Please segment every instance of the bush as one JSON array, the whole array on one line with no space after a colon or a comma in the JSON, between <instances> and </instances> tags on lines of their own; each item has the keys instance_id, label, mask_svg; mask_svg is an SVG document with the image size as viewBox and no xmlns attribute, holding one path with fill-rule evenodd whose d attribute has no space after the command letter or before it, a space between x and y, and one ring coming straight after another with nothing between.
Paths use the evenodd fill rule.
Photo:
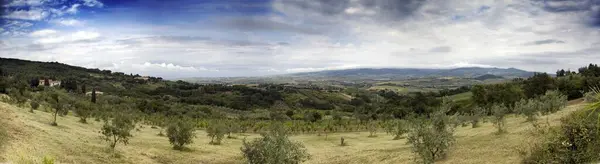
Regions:
<instances>
[{"instance_id":1,"label":"bush","mask_svg":"<svg viewBox=\"0 0 600 164\"><path fill-rule=\"evenodd\" d=\"M132 118L122 115L117 115L117 117L116 117L110 121L105 121L105 122L101 130L102 135L103 134L102 138L108 142L110 147L114 149L118 143L122 143L127 146L130 137L132 137L132 136L130 132L135 128L135 124Z\"/></svg>"},{"instance_id":2,"label":"bush","mask_svg":"<svg viewBox=\"0 0 600 164\"><path fill-rule=\"evenodd\" d=\"M416 160L419 160L423 163L434 163L434 161L445 158L450 148L455 141L454 134L454 129L451 125L451 118L446 115L447 110L439 110L434 112L430 118L415 118L411 119L411 129L408 134L408 141L412 146L413 151L417 156Z\"/></svg>"},{"instance_id":3,"label":"bush","mask_svg":"<svg viewBox=\"0 0 600 164\"><path fill-rule=\"evenodd\" d=\"M553 128L546 134L541 143L534 146L521 163L529 164L548 163L594 163L600 161L600 157L597 152L600 152L600 111L596 107L595 110L590 110L578 111L562 119L560 127Z\"/></svg>"},{"instance_id":4,"label":"bush","mask_svg":"<svg viewBox=\"0 0 600 164\"><path fill-rule=\"evenodd\" d=\"M303 162L309 159L310 157L303 145L300 143L289 140L288 135L288 131L280 124L273 124L269 131L261 134L262 138L256 139L250 142L246 142L245 139L241 148L241 152L250 164L295 164Z\"/></svg>"},{"instance_id":5,"label":"bush","mask_svg":"<svg viewBox=\"0 0 600 164\"><path fill-rule=\"evenodd\" d=\"M481 117L483 117L485 113L485 109L482 108L477 106L478 107L475 107L471 114L467 116L468 121L471 123L472 127L472 128L476 128L480 126L479 124L481 121Z\"/></svg>"},{"instance_id":6,"label":"bush","mask_svg":"<svg viewBox=\"0 0 600 164\"><path fill-rule=\"evenodd\" d=\"M407 124L405 120L393 120L395 121L391 121L388 125L389 126L387 131L394 136L393 140L397 140L402 138L404 134L408 132L409 130Z\"/></svg>"},{"instance_id":7,"label":"bush","mask_svg":"<svg viewBox=\"0 0 600 164\"><path fill-rule=\"evenodd\" d=\"M206 128L207 136L211 138L210 144L216 145L220 145L223 138L225 134L228 130L227 126L221 121L219 120L212 120L208 125L207 130Z\"/></svg>"},{"instance_id":8,"label":"bush","mask_svg":"<svg viewBox=\"0 0 600 164\"><path fill-rule=\"evenodd\" d=\"M531 99L527 100L523 99L521 100L515 104L515 111L527 117L527 122L532 122L537 120L537 116L539 112L541 104L537 99Z\"/></svg>"},{"instance_id":9,"label":"bush","mask_svg":"<svg viewBox=\"0 0 600 164\"><path fill-rule=\"evenodd\" d=\"M544 95L539 97L539 101L541 102L541 106L540 104L542 114L546 115L547 114L553 113L563 108L567 105L567 96L563 95L558 91L554 90L550 90L552 91L547 91Z\"/></svg>"},{"instance_id":10,"label":"bush","mask_svg":"<svg viewBox=\"0 0 600 164\"><path fill-rule=\"evenodd\" d=\"M377 137L376 135L378 128L378 126L376 122L374 121L370 121L367 125L367 127L366 127L369 132L369 136L367 137Z\"/></svg>"},{"instance_id":11,"label":"bush","mask_svg":"<svg viewBox=\"0 0 600 164\"><path fill-rule=\"evenodd\" d=\"M190 121L184 120L179 120L169 126L166 131L169 141L175 150L182 150L184 147L184 145L193 143L193 139L195 136L195 128L194 124Z\"/></svg>"},{"instance_id":12,"label":"bush","mask_svg":"<svg viewBox=\"0 0 600 164\"><path fill-rule=\"evenodd\" d=\"M30 102L30 106L31 108L30 112L33 113L33 111L38 109L40 105L36 100L31 100Z\"/></svg>"},{"instance_id":13,"label":"bush","mask_svg":"<svg viewBox=\"0 0 600 164\"><path fill-rule=\"evenodd\" d=\"M493 113L492 118L492 122L497 129L498 129L497 134L501 134L506 132L505 126L505 122L506 122L505 118L508 113L508 108L503 105L496 104L492 106L491 109Z\"/></svg>"},{"instance_id":14,"label":"bush","mask_svg":"<svg viewBox=\"0 0 600 164\"><path fill-rule=\"evenodd\" d=\"M44 156L42 160L42 164L53 164L55 163L55 159L49 156Z\"/></svg>"},{"instance_id":15,"label":"bush","mask_svg":"<svg viewBox=\"0 0 600 164\"><path fill-rule=\"evenodd\" d=\"M95 108L94 104L90 103L92 102L84 101L77 101L75 104L75 106L73 112L80 118L79 122L83 123L87 123L87 117L88 119L91 115L93 111L93 108Z\"/></svg>"}]
</instances>

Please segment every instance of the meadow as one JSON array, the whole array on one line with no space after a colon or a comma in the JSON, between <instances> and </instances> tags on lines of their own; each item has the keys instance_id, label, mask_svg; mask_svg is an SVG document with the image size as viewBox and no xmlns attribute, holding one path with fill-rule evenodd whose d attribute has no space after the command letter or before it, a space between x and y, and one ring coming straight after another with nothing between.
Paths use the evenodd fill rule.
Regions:
<instances>
[{"instance_id":1,"label":"meadow","mask_svg":"<svg viewBox=\"0 0 600 164\"><path fill-rule=\"evenodd\" d=\"M20 108L0 101L0 111L1 129L0 138L4 144L0 153L0 162L17 163L40 163L45 158L52 158L58 163L245 163L240 148L244 139L249 140L260 136L253 133L235 134L233 139L225 138L221 145L212 145L204 130L197 130L193 143L187 146L190 150L182 151L173 150L166 137L157 135L160 131L148 125L138 124L128 145L117 145L115 152L110 150L98 131L103 123L90 120L88 124L79 123L79 118L69 115L59 118L59 126L49 126L53 115L40 109L31 114L28 109ZM291 139L303 143L311 157L306 163L340 164L353 163L413 163L414 156L406 139L392 140L393 137L380 130L375 137L368 137L368 132L335 133L327 135L308 134L292 135ZM475 128L458 126L455 132L456 143L450 150L449 155L438 163L519 163L524 156L519 152L529 150L528 146L536 141L532 124L525 121L525 117L511 114L507 118L507 133L500 135L495 134L496 128L490 123L484 123L479 127ZM560 123L560 119L572 112L583 108L586 104L580 100L570 101L567 107L551 115L541 116L537 121L543 124L547 122L554 127ZM349 145L345 146L338 145L342 136Z\"/></svg>"}]
</instances>

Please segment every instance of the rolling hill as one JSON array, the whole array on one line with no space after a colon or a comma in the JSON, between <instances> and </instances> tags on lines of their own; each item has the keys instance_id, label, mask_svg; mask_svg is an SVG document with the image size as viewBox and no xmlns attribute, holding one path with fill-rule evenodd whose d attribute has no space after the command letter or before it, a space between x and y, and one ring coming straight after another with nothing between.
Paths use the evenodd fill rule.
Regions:
<instances>
[{"instance_id":1,"label":"rolling hill","mask_svg":"<svg viewBox=\"0 0 600 164\"><path fill-rule=\"evenodd\" d=\"M465 68L445 69L429 69L407 68L359 68L355 69L333 70L322 71L290 74L290 76L301 77L346 77L369 78L414 78L425 77L446 76L470 78L486 75L491 75L507 77L528 77L533 75L533 72L530 72L514 68L510 68L506 69L502 68L493 68L471 67L463 67Z\"/></svg>"}]
</instances>

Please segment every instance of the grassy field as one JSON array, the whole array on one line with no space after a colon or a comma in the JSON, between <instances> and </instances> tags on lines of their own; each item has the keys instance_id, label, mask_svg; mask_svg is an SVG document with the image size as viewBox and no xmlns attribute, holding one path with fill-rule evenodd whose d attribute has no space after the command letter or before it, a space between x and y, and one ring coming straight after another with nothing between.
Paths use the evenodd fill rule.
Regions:
<instances>
[{"instance_id":1,"label":"grassy field","mask_svg":"<svg viewBox=\"0 0 600 164\"><path fill-rule=\"evenodd\" d=\"M473 94L472 92L464 92L466 93L462 93L450 96L449 97L451 100L458 101L466 100L471 98Z\"/></svg>"},{"instance_id":2,"label":"grassy field","mask_svg":"<svg viewBox=\"0 0 600 164\"><path fill-rule=\"evenodd\" d=\"M251 139L257 137L257 134L237 135L238 139L224 139L223 145L209 145L209 140L204 131L198 131L193 144L189 146L191 150L186 152L172 150L167 139L157 135L159 131L143 125L133 132L134 136L126 146L122 145L117 146L117 153L111 153L107 148L107 144L99 138L100 122L91 121L87 124L81 124L76 117L68 116L58 118L59 127L50 126L51 114L40 111L31 114L25 109L20 108L4 103L0 103L0 114L1 125L8 133L7 141L0 152L0 162L19 163L39 163L44 156L51 156L59 163L245 163L240 153L240 148L243 138ZM353 163L359 164L366 163L411 163L413 158L410 146L406 144L406 140L392 140L393 137L380 132L378 137L368 138L368 132L359 132L355 133L338 133L329 135L327 139L323 136L311 135L295 135L291 139L302 142L313 157L306 163L340 164ZM530 132L532 128L531 123L526 123L523 117L510 116L507 120L508 133L501 135L494 135L496 129L489 123L484 123L480 128L458 127L455 134L457 140L448 157L439 163L518 163L521 157L518 150L523 150L533 139ZM560 118L571 112L582 108L584 103L572 103L567 108L547 117L541 117L540 120L556 125ZM344 147L338 146L339 137L344 137L350 145Z\"/></svg>"}]
</instances>

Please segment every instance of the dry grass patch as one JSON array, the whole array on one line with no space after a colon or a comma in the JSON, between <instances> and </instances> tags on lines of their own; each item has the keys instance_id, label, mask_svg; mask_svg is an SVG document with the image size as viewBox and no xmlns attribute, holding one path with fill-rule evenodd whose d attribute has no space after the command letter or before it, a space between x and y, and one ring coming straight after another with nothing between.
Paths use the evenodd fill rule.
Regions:
<instances>
[{"instance_id":1,"label":"dry grass patch","mask_svg":"<svg viewBox=\"0 0 600 164\"><path fill-rule=\"evenodd\" d=\"M100 138L101 122L91 121L87 124L78 123L79 118L71 116L59 117L60 123L57 127L48 125L52 120L52 114L44 112L29 113L27 109L23 109L0 102L0 119L5 121L2 127L6 128L10 139L4 147L5 151L0 154L0 162L36 161L38 164L44 156L51 156L59 163L209 163L245 163L240 151L243 138L251 140L260 136L255 134L239 135L236 140L224 138L221 145L209 145L210 139L204 130L197 131L193 144L188 145L189 151L181 151L173 150L167 138L163 136L158 136L159 130L145 125L137 130L132 131L132 137L129 144L125 146L118 146L116 150L119 156L109 152L107 144ZM369 132L355 132L351 133L332 133L328 137L313 135L295 135L289 139L303 143L312 158L305 163L331 164L396 163L412 163L413 156L410 146L406 144L406 139L394 140L392 136L379 131L379 137L369 138ZM482 123L479 128L461 127L456 128L456 143L450 150L448 158L444 159L441 163L519 163L521 158L517 151L530 141L532 125L524 121L526 117L509 115L506 124L507 133L500 135L493 134L496 130L491 123ZM540 117L539 121L557 125L560 118L574 111L583 107L583 103L574 103L564 109L552 115ZM341 136L349 146L339 146Z\"/></svg>"}]
</instances>

